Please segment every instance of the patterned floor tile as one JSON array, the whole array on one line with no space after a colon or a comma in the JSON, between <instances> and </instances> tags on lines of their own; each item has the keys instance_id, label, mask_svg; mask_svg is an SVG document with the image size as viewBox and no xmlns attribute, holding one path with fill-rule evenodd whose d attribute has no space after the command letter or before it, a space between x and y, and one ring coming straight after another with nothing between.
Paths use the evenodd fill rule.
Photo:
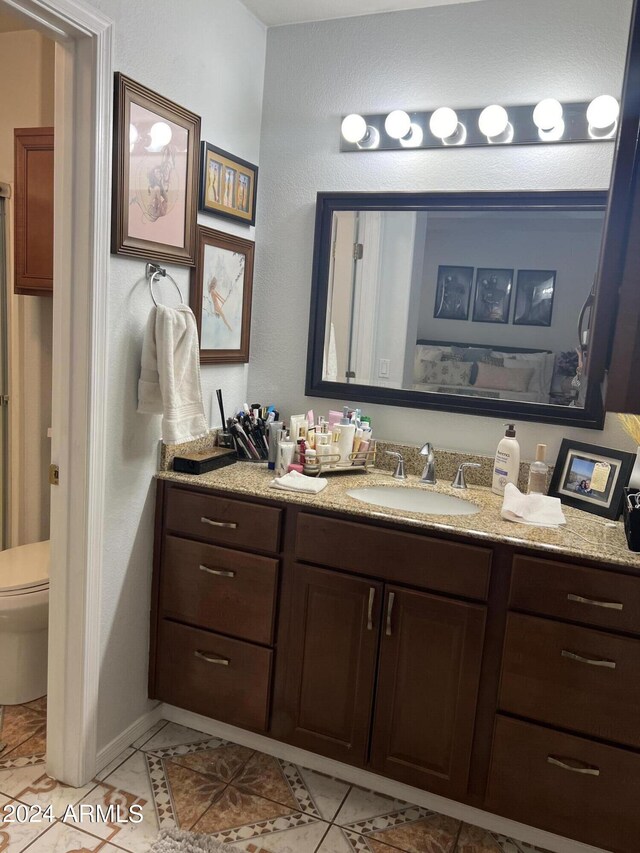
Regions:
<instances>
[{"instance_id":1,"label":"patterned floor tile","mask_svg":"<svg viewBox=\"0 0 640 853\"><path fill-rule=\"evenodd\" d=\"M0 852L5 853L19 853L49 828L50 824L46 822L38 823L7 822L8 818L13 820L14 814L6 809L7 804L16 805L16 801L0 795Z\"/></svg>"},{"instance_id":2,"label":"patterned floor tile","mask_svg":"<svg viewBox=\"0 0 640 853\"><path fill-rule=\"evenodd\" d=\"M112 773L130 757L134 754L135 750L131 746L121 753L111 762L102 769L95 777L96 781L101 781L107 778Z\"/></svg>"},{"instance_id":3,"label":"patterned floor tile","mask_svg":"<svg viewBox=\"0 0 640 853\"><path fill-rule=\"evenodd\" d=\"M498 834L467 824L462 824L455 853L548 853L541 848L537 848L531 845L511 839L503 835Z\"/></svg>"},{"instance_id":4,"label":"patterned floor tile","mask_svg":"<svg viewBox=\"0 0 640 853\"><path fill-rule=\"evenodd\" d=\"M322 818L332 822L350 790L350 784L326 775L301 767L296 767L307 790L311 796Z\"/></svg>"},{"instance_id":5,"label":"patterned floor tile","mask_svg":"<svg viewBox=\"0 0 640 853\"><path fill-rule=\"evenodd\" d=\"M205 776L173 762L165 762L165 773L170 791L176 823L181 829L190 830L209 808L222 794L226 787L225 782L210 776Z\"/></svg>"},{"instance_id":6,"label":"patterned floor tile","mask_svg":"<svg viewBox=\"0 0 640 853\"><path fill-rule=\"evenodd\" d=\"M185 754L174 755L170 761L200 773L217 779L227 783L231 782L253 756L253 750L235 744L222 742L216 743L212 746L206 741L206 748L196 749Z\"/></svg>"},{"instance_id":7,"label":"patterned floor tile","mask_svg":"<svg viewBox=\"0 0 640 853\"><path fill-rule=\"evenodd\" d=\"M47 709L47 696L45 695L31 702L25 703L24 707L34 710L41 714L46 715Z\"/></svg>"},{"instance_id":8,"label":"patterned floor tile","mask_svg":"<svg viewBox=\"0 0 640 853\"><path fill-rule=\"evenodd\" d=\"M62 823L56 823L36 839L34 843L28 848L30 853L122 853L118 848L99 838L82 831L75 827Z\"/></svg>"},{"instance_id":9,"label":"patterned floor tile","mask_svg":"<svg viewBox=\"0 0 640 853\"><path fill-rule=\"evenodd\" d=\"M330 828L330 824L324 822L314 821L304 826L276 832L256 840L235 842L230 845L231 849L235 849L247 853L314 853Z\"/></svg>"},{"instance_id":10,"label":"patterned floor tile","mask_svg":"<svg viewBox=\"0 0 640 853\"><path fill-rule=\"evenodd\" d=\"M131 744L132 748L141 748L142 746L162 729L168 725L167 720L160 720L151 727Z\"/></svg>"},{"instance_id":11,"label":"patterned floor tile","mask_svg":"<svg viewBox=\"0 0 640 853\"><path fill-rule=\"evenodd\" d=\"M17 757L22 757L26 754L23 749L18 756L16 751L26 742L32 739L34 748L33 753L38 752L43 753L45 748L46 728L46 713L41 709L19 705L0 707L0 742L7 744L1 755L0 767Z\"/></svg>"},{"instance_id":12,"label":"patterned floor tile","mask_svg":"<svg viewBox=\"0 0 640 853\"><path fill-rule=\"evenodd\" d=\"M339 827L332 825L317 849L316 853L354 853L354 850L343 830Z\"/></svg>"},{"instance_id":13,"label":"patterned floor tile","mask_svg":"<svg viewBox=\"0 0 640 853\"><path fill-rule=\"evenodd\" d=\"M0 769L0 794L18 799L23 802L29 804L39 805L45 808L50 804L56 817L61 816L69 804L75 804L85 797L94 786L93 782L81 788L75 788L64 785L47 776L42 765L18 767L4 769Z\"/></svg>"},{"instance_id":14,"label":"patterned floor tile","mask_svg":"<svg viewBox=\"0 0 640 853\"><path fill-rule=\"evenodd\" d=\"M347 825L400 811L407 808L411 808L411 805L403 801L390 798L372 791L353 786L334 820L338 825Z\"/></svg>"},{"instance_id":15,"label":"patterned floor tile","mask_svg":"<svg viewBox=\"0 0 640 853\"><path fill-rule=\"evenodd\" d=\"M460 827L460 822L451 818L436 814L416 820L408 820L402 824L379 830L367 834L370 839L396 848L407 853L454 853Z\"/></svg>"},{"instance_id":16,"label":"patterned floor tile","mask_svg":"<svg viewBox=\"0 0 640 853\"><path fill-rule=\"evenodd\" d=\"M293 810L297 810L298 806L297 801L285 775L280 761L272 756L262 753L255 753L245 766L234 782L235 786L245 792L277 802Z\"/></svg>"},{"instance_id":17,"label":"patterned floor tile","mask_svg":"<svg viewBox=\"0 0 640 853\"><path fill-rule=\"evenodd\" d=\"M318 853L352 853L398 853L398 849L387 845L381 842L353 832L345 828L340 828L333 826L333 833L328 836L326 840L326 846L321 846ZM333 847L329 844L335 844L335 852Z\"/></svg>"},{"instance_id":18,"label":"patterned floor tile","mask_svg":"<svg viewBox=\"0 0 640 853\"><path fill-rule=\"evenodd\" d=\"M141 746L141 749L146 752L150 752L167 749L167 748L198 743L212 739L210 735L172 723L169 723L163 727Z\"/></svg>"}]
</instances>

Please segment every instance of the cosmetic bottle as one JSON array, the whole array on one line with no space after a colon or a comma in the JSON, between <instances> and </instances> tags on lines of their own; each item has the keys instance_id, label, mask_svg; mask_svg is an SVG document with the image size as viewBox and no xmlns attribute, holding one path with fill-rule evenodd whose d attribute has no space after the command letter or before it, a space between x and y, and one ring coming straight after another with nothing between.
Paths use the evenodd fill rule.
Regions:
<instances>
[{"instance_id":1,"label":"cosmetic bottle","mask_svg":"<svg viewBox=\"0 0 640 853\"><path fill-rule=\"evenodd\" d=\"M349 457L353 450L353 446L355 433L355 425L350 423L337 425L334 429L332 446L340 456L340 460L336 463L338 467L349 467L352 463Z\"/></svg>"},{"instance_id":2,"label":"cosmetic bottle","mask_svg":"<svg viewBox=\"0 0 640 853\"><path fill-rule=\"evenodd\" d=\"M321 432L316 437L316 455L318 464L322 466L328 467L326 460L326 457L332 455L333 449L330 443L330 435L326 432Z\"/></svg>"},{"instance_id":3,"label":"cosmetic bottle","mask_svg":"<svg viewBox=\"0 0 640 853\"><path fill-rule=\"evenodd\" d=\"M547 494L547 481L549 468L545 461L547 448L546 444L538 444L536 451L536 460L531 463L529 471L528 490L528 494Z\"/></svg>"},{"instance_id":4,"label":"cosmetic bottle","mask_svg":"<svg viewBox=\"0 0 640 853\"><path fill-rule=\"evenodd\" d=\"M273 421L268 424L268 441L269 445L268 456L268 470L275 470L277 456L278 440L278 436L283 426L283 421Z\"/></svg>"},{"instance_id":5,"label":"cosmetic bottle","mask_svg":"<svg viewBox=\"0 0 640 853\"><path fill-rule=\"evenodd\" d=\"M314 475L318 473L318 461L316 451L312 449L309 449L306 454L305 459L305 464L303 469L303 473L310 475Z\"/></svg>"},{"instance_id":6,"label":"cosmetic bottle","mask_svg":"<svg viewBox=\"0 0 640 853\"><path fill-rule=\"evenodd\" d=\"M277 460L275 472L277 477L283 477L288 471L289 467L293 462L295 447L295 443L286 435L286 431L282 430L280 439L279 437ZM283 432L285 437L281 436Z\"/></svg>"},{"instance_id":7,"label":"cosmetic bottle","mask_svg":"<svg viewBox=\"0 0 640 853\"><path fill-rule=\"evenodd\" d=\"M495 494L504 495L506 485L510 482L517 486L520 467L520 448L516 436L515 425L506 423L507 428L505 436L498 445L494 462L492 490Z\"/></svg>"}]
</instances>

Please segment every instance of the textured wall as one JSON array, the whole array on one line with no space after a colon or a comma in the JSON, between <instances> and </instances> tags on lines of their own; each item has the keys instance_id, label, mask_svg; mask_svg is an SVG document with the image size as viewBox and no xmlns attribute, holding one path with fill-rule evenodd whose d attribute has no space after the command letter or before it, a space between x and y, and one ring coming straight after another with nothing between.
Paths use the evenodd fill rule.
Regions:
<instances>
[{"instance_id":1,"label":"textured wall","mask_svg":"<svg viewBox=\"0 0 640 853\"><path fill-rule=\"evenodd\" d=\"M141 261L112 256L109 306L110 318L108 405L109 420L105 555L102 597L102 659L100 688L99 746L104 746L147 709L147 667L149 606L155 485L152 478L157 466L157 447L160 434L160 418L136 414L137 386L144 324L152 306ZM266 31L238 0L186 0L177 6L172 0L92 0L115 24L115 68L202 116L202 138L257 164L258 158L266 37ZM207 416L213 388L223 387L228 410L244 400L246 393L246 366L203 367L202 378ZM253 230L212 216L199 215L199 222L213 228L253 238ZM187 299L189 274L185 268L168 267ZM170 284L163 299L172 305Z\"/></svg>"},{"instance_id":2,"label":"textured wall","mask_svg":"<svg viewBox=\"0 0 640 853\"><path fill-rule=\"evenodd\" d=\"M587 100L600 92L620 93L631 0L536 0L486 0L482 2L269 29L263 113L252 356L249 378L249 397L277 401L285 412L328 409L332 401L304 397L304 385L316 191L579 189L607 188L613 148L611 144L351 154L339 153L339 116L351 112L384 112L395 107L419 109L445 105L459 107L486 104L496 99L504 103L529 103L550 95L569 100ZM415 442L431 439L437 447L492 453L503 431L499 420L369 405L377 436ZM546 440L554 453L567 429L523 424L520 434L525 455L532 453L536 441ZM623 445L617 425L608 423L605 434L574 430L588 440Z\"/></svg>"}]
</instances>

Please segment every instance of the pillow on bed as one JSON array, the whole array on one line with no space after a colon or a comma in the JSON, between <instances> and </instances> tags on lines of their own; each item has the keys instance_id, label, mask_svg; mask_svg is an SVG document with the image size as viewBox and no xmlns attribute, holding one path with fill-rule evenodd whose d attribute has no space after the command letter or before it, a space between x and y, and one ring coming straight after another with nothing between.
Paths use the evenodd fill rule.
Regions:
<instances>
[{"instance_id":1,"label":"pillow on bed","mask_svg":"<svg viewBox=\"0 0 640 853\"><path fill-rule=\"evenodd\" d=\"M457 386L469 385L473 366L474 364L454 361L442 361L438 362L428 362L424 363L424 376L422 381L429 384L433 384Z\"/></svg>"},{"instance_id":2,"label":"pillow on bed","mask_svg":"<svg viewBox=\"0 0 640 853\"><path fill-rule=\"evenodd\" d=\"M416 346L414 360L414 364L413 379L414 383L422 383L424 374L425 365L429 363L435 363L440 361L442 357L442 352L423 346Z\"/></svg>"},{"instance_id":3,"label":"pillow on bed","mask_svg":"<svg viewBox=\"0 0 640 853\"><path fill-rule=\"evenodd\" d=\"M537 395L540 401L545 401L549 394L555 356L544 352L524 353L494 352L493 356L500 356L504 358L504 367L509 369L534 368L534 373L526 390Z\"/></svg>"},{"instance_id":4,"label":"pillow on bed","mask_svg":"<svg viewBox=\"0 0 640 853\"><path fill-rule=\"evenodd\" d=\"M477 374L474 385L478 388L485 388L497 390L523 392L527 391L532 378L535 372L535 367L501 367L485 363L480 361L477 366Z\"/></svg>"}]
</instances>

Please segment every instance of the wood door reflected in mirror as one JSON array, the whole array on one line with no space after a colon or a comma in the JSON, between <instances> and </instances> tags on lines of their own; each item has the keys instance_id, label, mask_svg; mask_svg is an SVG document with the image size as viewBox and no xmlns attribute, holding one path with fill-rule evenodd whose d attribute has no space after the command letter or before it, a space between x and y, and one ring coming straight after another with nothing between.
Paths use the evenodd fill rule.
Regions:
<instances>
[{"instance_id":1,"label":"wood door reflected in mirror","mask_svg":"<svg viewBox=\"0 0 640 853\"><path fill-rule=\"evenodd\" d=\"M586 371L588 352L579 340L578 318L594 284L598 268L606 205L606 192L553 192L545 193L407 194L318 194L314 277L307 382L307 394L418 407L435 408L597 426L603 416L599 388L590 389Z\"/></svg>"}]
</instances>

